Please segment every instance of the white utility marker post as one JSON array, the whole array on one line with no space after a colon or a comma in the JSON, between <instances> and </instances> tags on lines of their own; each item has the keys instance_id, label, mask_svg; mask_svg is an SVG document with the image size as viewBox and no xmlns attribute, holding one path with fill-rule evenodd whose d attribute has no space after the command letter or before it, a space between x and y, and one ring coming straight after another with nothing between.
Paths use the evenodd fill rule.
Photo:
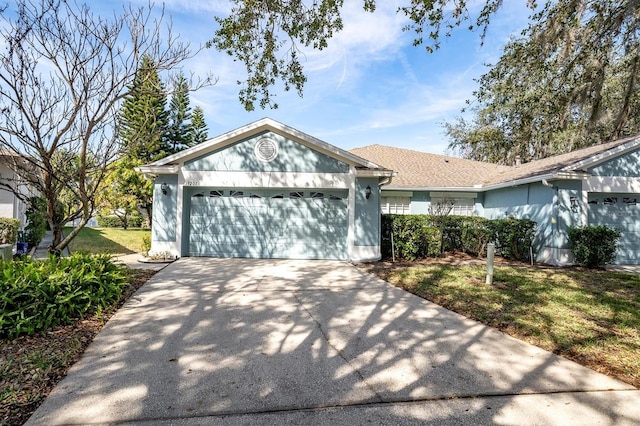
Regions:
<instances>
[{"instance_id":1,"label":"white utility marker post","mask_svg":"<svg viewBox=\"0 0 640 426\"><path fill-rule=\"evenodd\" d=\"M487 243L487 270L486 281L485 281L487 285L491 285L493 283L494 267L495 243Z\"/></svg>"}]
</instances>

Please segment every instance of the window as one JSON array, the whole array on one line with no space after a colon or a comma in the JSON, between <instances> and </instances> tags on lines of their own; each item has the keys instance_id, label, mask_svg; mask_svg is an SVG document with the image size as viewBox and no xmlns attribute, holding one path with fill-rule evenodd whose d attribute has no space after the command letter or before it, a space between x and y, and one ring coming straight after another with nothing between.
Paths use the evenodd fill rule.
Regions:
<instances>
[{"instance_id":1,"label":"window","mask_svg":"<svg viewBox=\"0 0 640 426\"><path fill-rule=\"evenodd\" d=\"M474 216L474 199L470 198L431 198L431 204L433 207L440 206L448 206L440 209L442 214L446 213L446 211L450 205L449 215L468 216Z\"/></svg>"},{"instance_id":2,"label":"window","mask_svg":"<svg viewBox=\"0 0 640 426\"><path fill-rule=\"evenodd\" d=\"M278 194L277 194L270 197L272 199L282 199L284 198L284 194L282 193Z\"/></svg>"},{"instance_id":3,"label":"window","mask_svg":"<svg viewBox=\"0 0 640 426\"><path fill-rule=\"evenodd\" d=\"M224 195L222 190L214 190L209 192L209 197L221 197Z\"/></svg>"},{"instance_id":4,"label":"window","mask_svg":"<svg viewBox=\"0 0 640 426\"><path fill-rule=\"evenodd\" d=\"M382 196L381 199L381 209L383 214L397 214L406 215L410 213L410 197L386 197Z\"/></svg>"},{"instance_id":5,"label":"window","mask_svg":"<svg viewBox=\"0 0 640 426\"><path fill-rule=\"evenodd\" d=\"M330 200L335 201L339 201L343 200L343 198L336 195L330 194L329 199Z\"/></svg>"},{"instance_id":6,"label":"window","mask_svg":"<svg viewBox=\"0 0 640 426\"><path fill-rule=\"evenodd\" d=\"M198 192L200 193L193 194L192 197L193 198L197 198L204 197L204 192Z\"/></svg>"},{"instance_id":7,"label":"window","mask_svg":"<svg viewBox=\"0 0 640 426\"><path fill-rule=\"evenodd\" d=\"M311 192L310 195L311 198L314 199L324 199L324 193L322 192Z\"/></svg>"},{"instance_id":8,"label":"window","mask_svg":"<svg viewBox=\"0 0 640 426\"><path fill-rule=\"evenodd\" d=\"M256 199L261 199L262 197L261 195L254 193L250 193L249 198Z\"/></svg>"},{"instance_id":9,"label":"window","mask_svg":"<svg viewBox=\"0 0 640 426\"><path fill-rule=\"evenodd\" d=\"M300 192L296 191L297 192L290 192L289 194L289 198L293 199L297 199L304 198L304 192Z\"/></svg>"},{"instance_id":10,"label":"window","mask_svg":"<svg viewBox=\"0 0 640 426\"><path fill-rule=\"evenodd\" d=\"M232 197L241 198L244 196L244 192L242 191L231 190L230 192L230 196Z\"/></svg>"},{"instance_id":11,"label":"window","mask_svg":"<svg viewBox=\"0 0 640 426\"><path fill-rule=\"evenodd\" d=\"M592 199L591 198L588 202L588 204L592 204L597 205L598 203L598 199L596 198Z\"/></svg>"},{"instance_id":12,"label":"window","mask_svg":"<svg viewBox=\"0 0 640 426\"><path fill-rule=\"evenodd\" d=\"M605 197L603 201L603 204L608 205L616 204L617 202L617 197Z\"/></svg>"},{"instance_id":13,"label":"window","mask_svg":"<svg viewBox=\"0 0 640 426\"><path fill-rule=\"evenodd\" d=\"M636 205L637 203L637 198L633 197L624 197L623 199L623 203L626 205Z\"/></svg>"}]
</instances>

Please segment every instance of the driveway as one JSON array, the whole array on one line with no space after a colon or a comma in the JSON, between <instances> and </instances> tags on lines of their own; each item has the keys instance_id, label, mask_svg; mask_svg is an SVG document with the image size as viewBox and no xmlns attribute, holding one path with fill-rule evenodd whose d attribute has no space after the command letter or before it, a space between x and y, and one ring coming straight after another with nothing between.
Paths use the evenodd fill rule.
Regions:
<instances>
[{"instance_id":1,"label":"driveway","mask_svg":"<svg viewBox=\"0 0 640 426\"><path fill-rule=\"evenodd\" d=\"M83 356L27 423L33 425L118 423L123 424L413 424L424 422L443 424L640 424L640 390L503 334L394 287L342 261L310 261L183 258L160 271L131 298L105 326Z\"/></svg>"}]
</instances>

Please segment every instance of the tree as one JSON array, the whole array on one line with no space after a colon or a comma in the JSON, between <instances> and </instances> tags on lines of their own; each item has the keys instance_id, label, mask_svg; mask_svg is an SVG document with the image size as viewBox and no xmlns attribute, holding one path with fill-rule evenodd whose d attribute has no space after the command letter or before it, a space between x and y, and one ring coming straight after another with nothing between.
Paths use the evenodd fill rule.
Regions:
<instances>
[{"instance_id":1,"label":"tree","mask_svg":"<svg viewBox=\"0 0 640 426\"><path fill-rule=\"evenodd\" d=\"M16 0L13 12L1 11L0 33L4 41L0 57L0 147L15 154L9 164L23 182L45 199L47 211L46 218L53 233L53 251L58 252L66 247L95 212L97 195L102 189L107 168L118 153L115 125L119 106L144 56L153 57L158 71L171 69L190 56L189 46L171 37L161 40L162 17L156 20L148 9L128 7L108 18L94 15L87 6L73 2L49 0ZM68 235L63 236L63 228L70 220L77 223ZM2 186L12 191L12 181Z\"/></svg>"},{"instance_id":2,"label":"tree","mask_svg":"<svg viewBox=\"0 0 640 426\"><path fill-rule=\"evenodd\" d=\"M216 17L219 26L208 46L227 53L246 67L247 80L238 82L242 87L239 93L240 100L246 110L253 110L257 101L262 108L268 107L277 108L271 89L278 81L282 82L286 91L294 88L301 96L306 79L303 66L300 61L301 51L300 46L320 50L328 47L329 40L343 28L341 13L344 0L314 0L312 4L308 2L279 0L261 1L231 0L234 4L228 17L224 18ZM442 0L416 1L404 0L408 5L400 7L398 11L410 20L404 29L415 33L414 46L424 44L429 52L439 48L439 40L442 35L449 36L454 28L468 22L468 29L481 28L483 36L492 15L499 9L504 0L483 0L478 16L472 17L466 5L477 3L466 0ZM363 0L363 9L368 12L375 12L376 0ZM531 8L535 8L536 0L525 0Z\"/></svg>"},{"instance_id":3,"label":"tree","mask_svg":"<svg viewBox=\"0 0 640 426\"><path fill-rule=\"evenodd\" d=\"M139 159L145 162L151 162L159 159L171 153L171 147L169 123L169 113L166 109L167 105L167 98L165 88L159 76L157 66L149 55L144 55L134 77L133 82L128 88L128 92L124 98L119 118L119 134L122 152L128 157Z\"/></svg>"},{"instance_id":4,"label":"tree","mask_svg":"<svg viewBox=\"0 0 640 426\"><path fill-rule=\"evenodd\" d=\"M105 180L104 188L98 200L98 204L102 211L107 215L113 214L117 216L122 223L123 228L127 228L129 220L133 217L139 215L140 209L145 211L149 220L152 218L151 213L152 207L153 185L151 181L145 178L142 174L135 171L134 168L143 164L142 160L131 158L125 156L112 164Z\"/></svg>"},{"instance_id":5,"label":"tree","mask_svg":"<svg viewBox=\"0 0 640 426\"><path fill-rule=\"evenodd\" d=\"M189 128L188 135L188 142L190 148L205 141L208 139L207 127L204 116L204 112L200 106L196 106L193 111Z\"/></svg>"},{"instance_id":6,"label":"tree","mask_svg":"<svg viewBox=\"0 0 640 426\"><path fill-rule=\"evenodd\" d=\"M175 82L171 98L169 114L169 128L170 152L175 153L189 147L189 120L191 119L189 93L189 88L188 83L183 74L180 74Z\"/></svg>"},{"instance_id":7,"label":"tree","mask_svg":"<svg viewBox=\"0 0 640 426\"><path fill-rule=\"evenodd\" d=\"M533 17L533 21L521 37L508 43L501 58L479 81L479 88L474 94L474 118L471 122L460 119L444 126L451 141L450 147L468 158L510 164L519 156L526 161L565 152L632 134L640 131L639 39L640 17L637 12L638 1L588 0L562 0L548 3Z\"/></svg>"}]
</instances>

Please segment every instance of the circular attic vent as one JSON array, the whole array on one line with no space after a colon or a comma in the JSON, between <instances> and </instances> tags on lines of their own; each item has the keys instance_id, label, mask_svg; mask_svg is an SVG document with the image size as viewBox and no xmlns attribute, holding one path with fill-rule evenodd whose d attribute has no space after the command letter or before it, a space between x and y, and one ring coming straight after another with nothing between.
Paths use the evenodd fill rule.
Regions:
<instances>
[{"instance_id":1,"label":"circular attic vent","mask_svg":"<svg viewBox=\"0 0 640 426\"><path fill-rule=\"evenodd\" d=\"M267 137L261 139L256 143L254 151L257 159L262 162L268 162L272 161L277 157L278 153L278 146L276 142L272 139Z\"/></svg>"}]
</instances>

